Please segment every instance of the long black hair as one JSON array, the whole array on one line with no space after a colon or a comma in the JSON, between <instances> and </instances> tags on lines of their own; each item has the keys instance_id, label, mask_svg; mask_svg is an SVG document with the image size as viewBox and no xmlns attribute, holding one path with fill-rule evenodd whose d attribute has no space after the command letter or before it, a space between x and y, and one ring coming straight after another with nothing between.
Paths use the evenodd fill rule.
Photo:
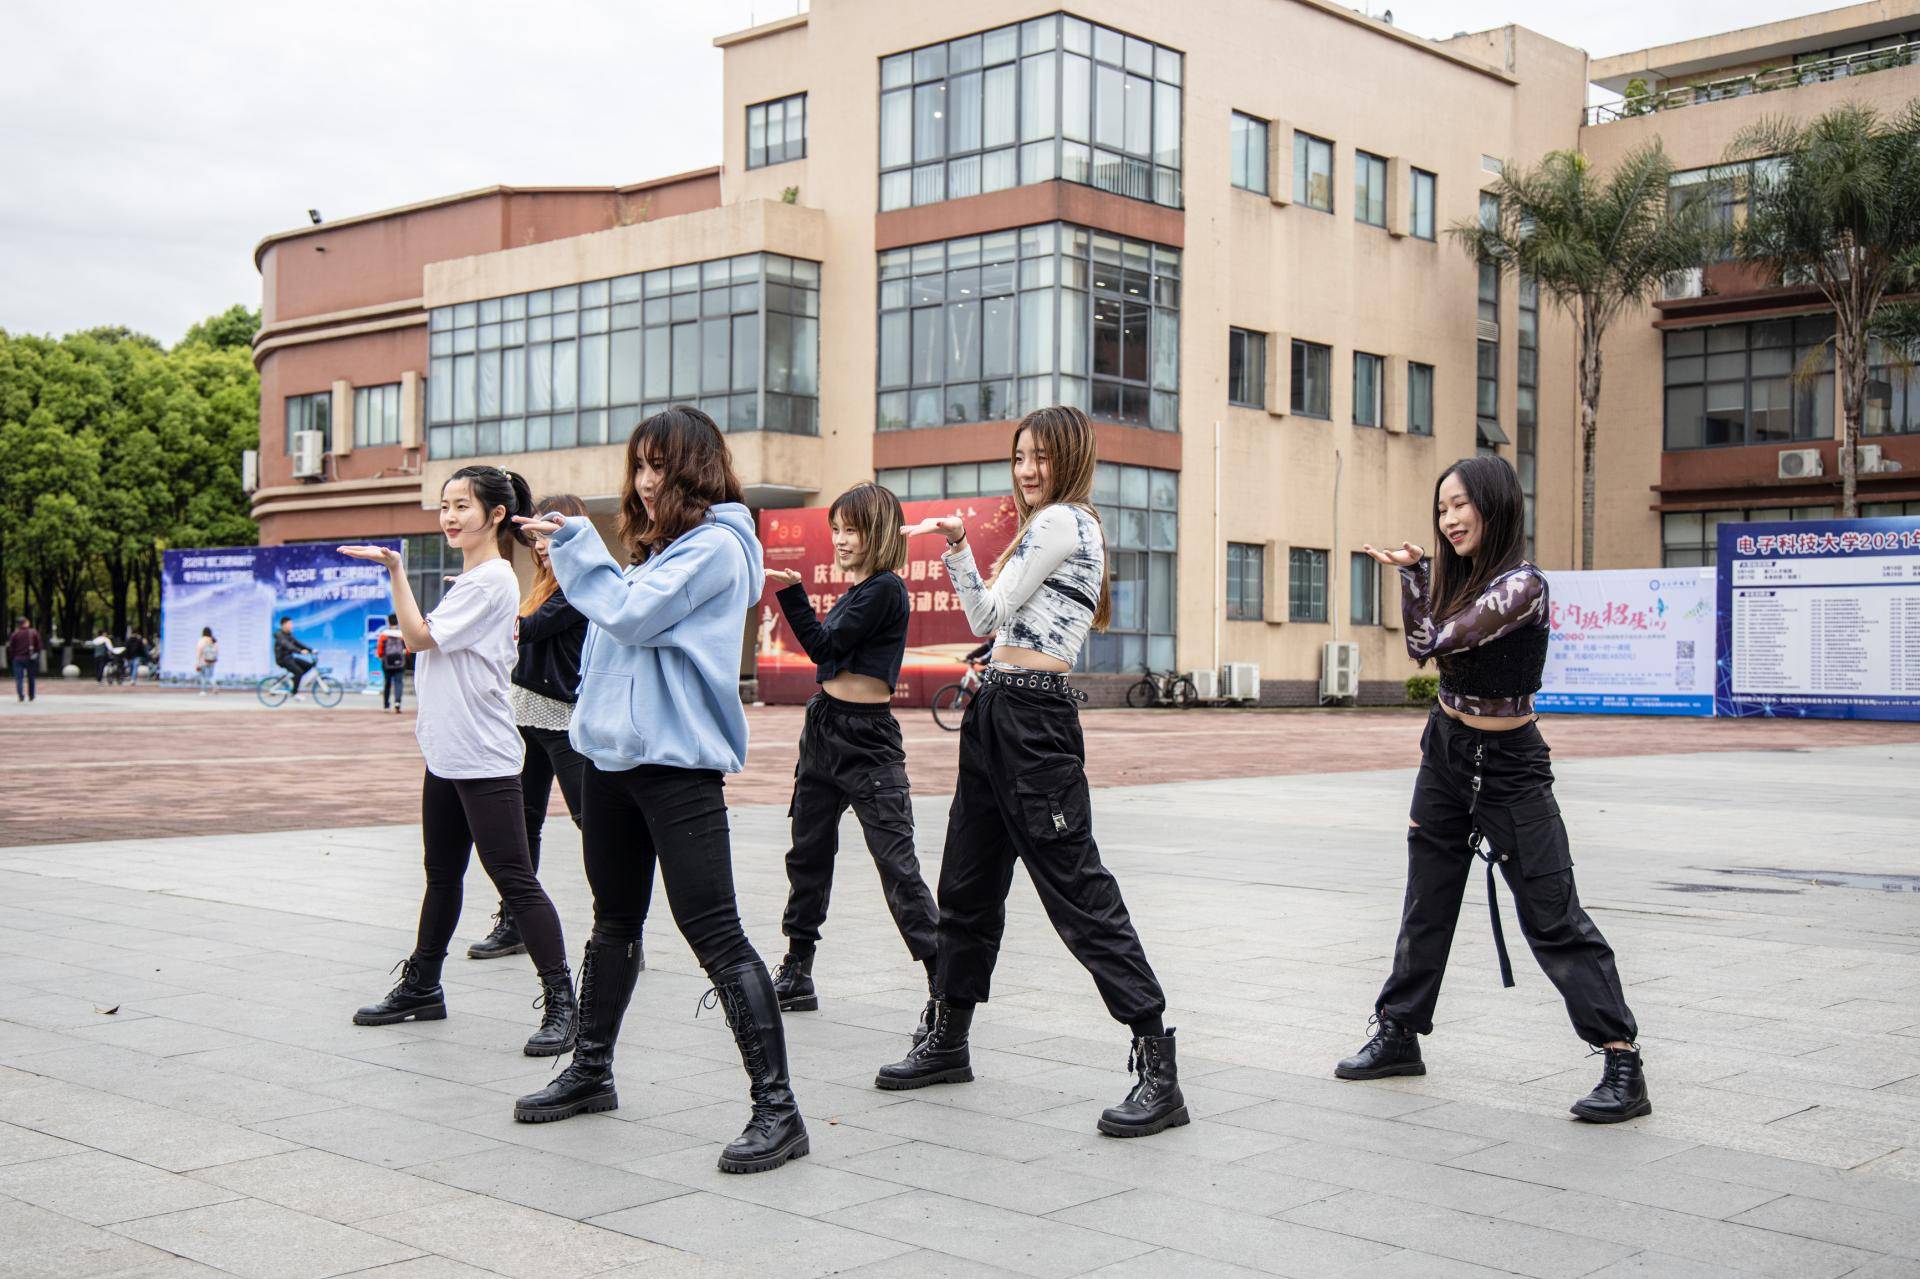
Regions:
<instances>
[{"instance_id":1,"label":"long black hair","mask_svg":"<svg viewBox=\"0 0 1920 1279\"><path fill-rule=\"evenodd\" d=\"M504 556L509 555L512 542L530 545L529 535L514 521L514 517L534 514L530 487L523 476L500 467L488 465L469 465L458 470L448 477L447 484L455 480L467 480L474 497L490 519L494 507L504 507L505 514L495 533L499 551Z\"/></svg>"},{"instance_id":2,"label":"long black hair","mask_svg":"<svg viewBox=\"0 0 1920 1279\"><path fill-rule=\"evenodd\" d=\"M1519 566L1525 560L1524 495L1513 467L1497 455L1463 458L1445 470L1436 481L1432 508L1434 537L1432 594L1435 621L1444 620L1482 593L1495 578ZM1457 476L1479 516L1481 529L1476 553L1469 558L1458 555L1440 529L1440 489L1449 475Z\"/></svg>"}]
</instances>

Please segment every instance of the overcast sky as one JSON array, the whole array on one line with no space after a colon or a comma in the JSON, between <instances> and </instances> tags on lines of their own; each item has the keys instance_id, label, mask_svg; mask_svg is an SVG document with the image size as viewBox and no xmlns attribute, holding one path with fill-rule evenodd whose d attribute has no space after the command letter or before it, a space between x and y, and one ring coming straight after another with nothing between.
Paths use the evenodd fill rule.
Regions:
<instances>
[{"instance_id":1,"label":"overcast sky","mask_svg":"<svg viewBox=\"0 0 1920 1279\"><path fill-rule=\"evenodd\" d=\"M259 305L259 280L250 253L262 235L304 223L309 206L333 219L490 184L622 184L719 162L721 57L712 36L794 13L796 0L553 0L543 6L487 0L342 0L301 6L283 0L97 0L84 4L9 4L0 69L0 329L57 334L101 324L123 324L172 343L191 322L238 302ZM1787 17L1819 7L1816 0L1614 0L1606 5L1559 0L1373 0L1369 12L1392 8L1396 25L1426 37L1519 22L1598 56Z\"/></svg>"}]
</instances>

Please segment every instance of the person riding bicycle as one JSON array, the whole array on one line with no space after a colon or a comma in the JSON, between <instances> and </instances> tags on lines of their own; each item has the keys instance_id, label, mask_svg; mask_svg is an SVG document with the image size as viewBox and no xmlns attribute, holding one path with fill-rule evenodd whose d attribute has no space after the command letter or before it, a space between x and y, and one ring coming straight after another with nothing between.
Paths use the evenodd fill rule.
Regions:
<instances>
[{"instance_id":1,"label":"person riding bicycle","mask_svg":"<svg viewBox=\"0 0 1920 1279\"><path fill-rule=\"evenodd\" d=\"M977 668L986 665L990 660L991 654L997 638L990 635L986 640L965 655L962 659L968 666Z\"/></svg>"},{"instance_id":2,"label":"person riding bicycle","mask_svg":"<svg viewBox=\"0 0 1920 1279\"><path fill-rule=\"evenodd\" d=\"M293 675L291 698L298 698L303 676L317 664L315 650L298 640L293 634L291 616L283 616L274 637L274 655L275 663Z\"/></svg>"}]
</instances>

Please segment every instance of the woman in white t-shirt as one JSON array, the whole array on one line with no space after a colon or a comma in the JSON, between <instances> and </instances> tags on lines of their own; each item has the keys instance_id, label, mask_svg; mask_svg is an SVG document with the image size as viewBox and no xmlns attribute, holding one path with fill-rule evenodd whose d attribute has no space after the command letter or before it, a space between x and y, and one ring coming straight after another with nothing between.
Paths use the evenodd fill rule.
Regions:
<instances>
[{"instance_id":1,"label":"woman in white t-shirt","mask_svg":"<svg viewBox=\"0 0 1920 1279\"><path fill-rule=\"evenodd\" d=\"M214 675L219 655L217 641L210 627L203 627L202 635L196 644L196 671L202 696L215 691Z\"/></svg>"},{"instance_id":2,"label":"woman in white t-shirt","mask_svg":"<svg viewBox=\"0 0 1920 1279\"><path fill-rule=\"evenodd\" d=\"M560 921L531 866L523 814L520 776L524 749L508 697L509 675L517 657L518 582L506 556L510 539L527 539L511 518L533 511L528 485L521 476L493 466L468 466L454 473L442 488L439 518L449 546L463 553L463 568L437 607L423 617L412 593L400 552L376 546L342 546L341 554L386 564L401 632L416 658L417 737L426 763L422 808L426 885L414 954L402 962L403 979L384 999L355 1013L356 1025L381 1025L446 1017L441 967L460 916L464 875L476 846L484 868L512 912L543 984L544 1018L523 1051L530 1056L552 1056L571 1050L576 1036L576 1007Z\"/></svg>"}]
</instances>

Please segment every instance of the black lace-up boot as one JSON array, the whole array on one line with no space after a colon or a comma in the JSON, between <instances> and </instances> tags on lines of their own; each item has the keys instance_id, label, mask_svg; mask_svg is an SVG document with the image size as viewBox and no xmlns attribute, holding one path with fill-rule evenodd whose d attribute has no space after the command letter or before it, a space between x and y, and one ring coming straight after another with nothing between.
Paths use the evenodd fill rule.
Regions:
<instances>
[{"instance_id":1,"label":"black lace-up boot","mask_svg":"<svg viewBox=\"0 0 1920 1279\"><path fill-rule=\"evenodd\" d=\"M912 1034L912 1046L917 1047L926 1040L931 1032L935 1016L936 1005L940 999L940 992L934 964L930 959L927 963L928 985L928 999L922 1010L919 1020Z\"/></svg>"},{"instance_id":2,"label":"black lace-up boot","mask_svg":"<svg viewBox=\"0 0 1920 1279\"><path fill-rule=\"evenodd\" d=\"M1334 1073L1339 1079L1368 1080L1401 1075L1424 1075L1426 1071L1421 1057L1417 1032L1382 1013L1373 1018L1374 1033L1358 1053L1337 1063Z\"/></svg>"},{"instance_id":3,"label":"black lace-up boot","mask_svg":"<svg viewBox=\"0 0 1920 1279\"><path fill-rule=\"evenodd\" d=\"M1571 1106L1571 1113L1582 1120L1593 1123L1616 1123L1652 1113L1641 1054L1636 1046L1628 1049L1603 1049L1605 1058L1601 1080L1587 1096Z\"/></svg>"},{"instance_id":4,"label":"black lace-up boot","mask_svg":"<svg viewBox=\"0 0 1920 1279\"><path fill-rule=\"evenodd\" d=\"M495 917L495 926L486 938L470 946L467 953L468 959L490 959L526 953L526 946L505 903L501 902Z\"/></svg>"},{"instance_id":5,"label":"black lace-up boot","mask_svg":"<svg viewBox=\"0 0 1920 1279\"><path fill-rule=\"evenodd\" d=\"M974 1078L970 1063L968 1038L974 1006L957 1007L936 997L926 1015L931 1023L927 1036L913 1046L901 1062L881 1067L875 1079L875 1087L885 1090L908 1090L941 1083L971 1082Z\"/></svg>"},{"instance_id":6,"label":"black lace-up boot","mask_svg":"<svg viewBox=\"0 0 1920 1279\"><path fill-rule=\"evenodd\" d=\"M582 964L577 1012L578 1033L571 1061L547 1087L517 1100L514 1117L521 1122L547 1122L582 1114L617 1109L618 1103L612 1071L614 1045L638 975L639 944L588 942Z\"/></svg>"},{"instance_id":7,"label":"black lace-up boot","mask_svg":"<svg viewBox=\"0 0 1920 1279\"><path fill-rule=\"evenodd\" d=\"M395 1024L410 1019L424 1021L445 1019L447 1014L443 989L439 981L438 962L417 954L400 962L394 969L402 974L399 983L379 1002L359 1009L352 1018L355 1025L369 1026Z\"/></svg>"},{"instance_id":8,"label":"black lace-up boot","mask_svg":"<svg viewBox=\"0 0 1920 1279\"><path fill-rule=\"evenodd\" d=\"M1114 1137L1138 1137L1156 1134L1169 1127L1183 1126L1191 1122L1178 1081L1174 1028L1168 1027L1164 1035L1138 1037L1133 1040L1127 1066L1138 1078L1123 1102L1104 1111L1097 1125L1101 1132Z\"/></svg>"},{"instance_id":9,"label":"black lace-up boot","mask_svg":"<svg viewBox=\"0 0 1920 1279\"><path fill-rule=\"evenodd\" d=\"M752 1115L743 1133L725 1148L717 1161L721 1172L752 1173L772 1170L810 1153L810 1141L791 1087L779 1003L771 978L763 964L757 961L721 971L702 1006L711 1006L707 999L717 1000L724 1011L750 1081Z\"/></svg>"},{"instance_id":10,"label":"black lace-up boot","mask_svg":"<svg viewBox=\"0 0 1920 1279\"><path fill-rule=\"evenodd\" d=\"M780 1011L814 1011L818 1009L817 993L811 977L811 969L814 958L813 950L790 949L774 973L773 981Z\"/></svg>"},{"instance_id":11,"label":"black lace-up boot","mask_svg":"<svg viewBox=\"0 0 1920 1279\"><path fill-rule=\"evenodd\" d=\"M571 975L563 962L553 969L539 973L543 986L543 994L536 999L535 1006L543 1008L542 1024L524 1046L524 1054L531 1057L555 1056L574 1048L578 1029L577 1006L574 996Z\"/></svg>"}]
</instances>

